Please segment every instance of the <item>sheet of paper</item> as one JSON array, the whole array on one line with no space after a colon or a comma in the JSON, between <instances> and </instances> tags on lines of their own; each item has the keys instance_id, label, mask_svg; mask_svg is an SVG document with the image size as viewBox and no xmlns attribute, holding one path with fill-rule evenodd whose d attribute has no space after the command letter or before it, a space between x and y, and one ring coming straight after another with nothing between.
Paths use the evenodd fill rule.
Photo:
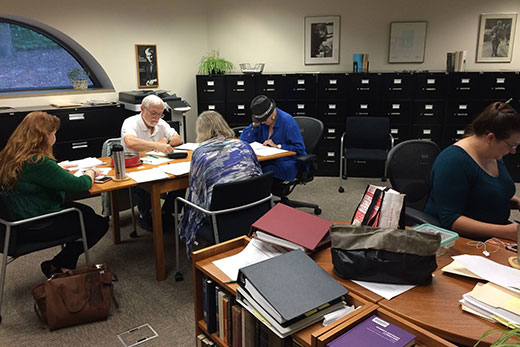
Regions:
<instances>
[{"instance_id":1,"label":"sheet of paper","mask_svg":"<svg viewBox=\"0 0 520 347\"><path fill-rule=\"evenodd\" d=\"M93 157L88 157L83 159L72 161L63 161L59 163L62 164L67 164L71 166L67 168L70 171L72 171L84 169L93 168L93 167L105 164L105 162Z\"/></svg>"},{"instance_id":2,"label":"sheet of paper","mask_svg":"<svg viewBox=\"0 0 520 347\"><path fill-rule=\"evenodd\" d=\"M415 287L415 285L388 284L384 283L368 282L364 281L352 280L352 282L356 283L361 286L383 297L388 300L389 300Z\"/></svg>"},{"instance_id":3,"label":"sheet of paper","mask_svg":"<svg viewBox=\"0 0 520 347\"><path fill-rule=\"evenodd\" d=\"M199 143L193 143L187 142L189 143L185 143L179 146L175 147L175 149L188 150L194 150L199 147Z\"/></svg>"},{"instance_id":4,"label":"sheet of paper","mask_svg":"<svg viewBox=\"0 0 520 347\"><path fill-rule=\"evenodd\" d=\"M474 298L482 302L495 308L501 308L513 313L520 317L520 294L509 290L503 287L490 282L486 283L487 284L479 283L478 282L470 294Z\"/></svg>"},{"instance_id":5,"label":"sheet of paper","mask_svg":"<svg viewBox=\"0 0 520 347\"><path fill-rule=\"evenodd\" d=\"M96 176L95 178L98 179L103 177L106 176L111 169L112 168L97 168L96 170L101 172L101 174ZM74 173L74 176L78 177L82 176L87 169L81 168L83 169L80 169Z\"/></svg>"},{"instance_id":6,"label":"sheet of paper","mask_svg":"<svg viewBox=\"0 0 520 347\"><path fill-rule=\"evenodd\" d=\"M238 254L225 258L213 261L213 264L226 274L232 281L237 281L239 269L287 252L286 250L281 247L265 242L253 238L245 248Z\"/></svg>"},{"instance_id":7,"label":"sheet of paper","mask_svg":"<svg viewBox=\"0 0 520 347\"><path fill-rule=\"evenodd\" d=\"M172 175L178 176L186 174L188 174L190 170L190 166L191 162L181 162L177 163L174 163L166 165L163 165L157 168L162 171Z\"/></svg>"},{"instance_id":8,"label":"sheet of paper","mask_svg":"<svg viewBox=\"0 0 520 347\"><path fill-rule=\"evenodd\" d=\"M144 154L146 154L152 156L156 156L167 157L167 154L158 151L152 150L153 151L149 151Z\"/></svg>"},{"instance_id":9,"label":"sheet of paper","mask_svg":"<svg viewBox=\"0 0 520 347\"><path fill-rule=\"evenodd\" d=\"M135 172L131 172L127 173L128 176L138 183L147 182L156 180L165 179L169 178L169 176L164 172L157 168L153 168L155 169L151 169Z\"/></svg>"},{"instance_id":10,"label":"sheet of paper","mask_svg":"<svg viewBox=\"0 0 520 347\"><path fill-rule=\"evenodd\" d=\"M442 271L450 273L468 277L478 279L482 279L482 278L476 275L460 264L456 261L454 259L451 263L442 268Z\"/></svg>"},{"instance_id":11,"label":"sheet of paper","mask_svg":"<svg viewBox=\"0 0 520 347\"><path fill-rule=\"evenodd\" d=\"M173 160L165 157L159 157L151 155L150 155L148 156L147 156L140 158L143 163L151 164L153 165L157 165L165 163L170 161Z\"/></svg>"},{"instance_id":12,"label":"sheet of paper","mask_svg":"<svg viewBox=\"0 0 520 347\"><path fill-rule=\"evenodd\" d=\"M495 262L482 256L470 255L465 254L451 257L460 264L476 275L486 280L520 293L520 270L515 269Z\"/></svg>"},{"instance_id":13,"label":"sheet of paper","mask_svg":"<svg viewBox=\"0 0 520 347\"><path fill-rule=\"evenodd\" d=\"M250 145L254 151L257 156L266 156L278 154L283 153L288 151L285 150L276 148L262 145L262 144L255 141L255 142L250 143Z\"/></svg>"}]
</instances>

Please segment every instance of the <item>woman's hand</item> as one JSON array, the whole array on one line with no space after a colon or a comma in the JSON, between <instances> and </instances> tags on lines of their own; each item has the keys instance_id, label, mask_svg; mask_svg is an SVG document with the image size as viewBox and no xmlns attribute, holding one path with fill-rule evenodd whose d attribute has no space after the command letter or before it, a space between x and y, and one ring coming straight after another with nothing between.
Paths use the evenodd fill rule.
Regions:
<instances>
[{"instance_id":1,"label":"woman's hand","mask_svg":"<svg viewBox=\"0 0 520 347\"><path fill-rule=\"evenodd\" d=\"M264 141L263 145L265 146L274 147L276 148L277 146L271 139L267 139L269 140Z\"/></svg>"}]
</instances>

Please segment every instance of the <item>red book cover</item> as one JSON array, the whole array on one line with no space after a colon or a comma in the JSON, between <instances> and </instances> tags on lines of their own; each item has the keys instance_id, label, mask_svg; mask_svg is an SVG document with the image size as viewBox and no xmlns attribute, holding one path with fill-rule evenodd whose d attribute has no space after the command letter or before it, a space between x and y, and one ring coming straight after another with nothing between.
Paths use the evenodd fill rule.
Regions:
<instances>
[{"instance_id":1,"label":"red book cover","mask_svg":"<svg viewBox=\"0 0 520 347\"><path fill-rule=\"evenodd\" d=\"M277 203L274 207L252 224L251 229L251 233L258 230L289 241L304 247L312 252L319 246L329 241L328 234L329 228L332 222L316 216L280 203Z\"/></svg>"}]
</instances>

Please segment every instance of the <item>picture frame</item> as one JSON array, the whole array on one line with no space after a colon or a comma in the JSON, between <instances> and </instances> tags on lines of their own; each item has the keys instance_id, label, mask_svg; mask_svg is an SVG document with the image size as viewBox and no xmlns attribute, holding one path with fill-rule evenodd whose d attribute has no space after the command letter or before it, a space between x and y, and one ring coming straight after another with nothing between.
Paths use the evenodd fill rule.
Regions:
<instances>
[{"instance_id":1,"label":"picture frame","mask_svg":"<svg viewBox=\"0 0 520 347\"><path fill-rule=\"evenodd\" d=\"M137 71L138 85L139 88L155 88L159 86L158 72L157 57L157 44L135 44L136 56Z\"/></svg>"},{"instance_id":2,"label":"picture frame","mask_svg":"<svg viewBox=\"0 0 520 347\"><path fill-rule=\"evenodd\" d=\"M508 13L504 14L481 14L477 47L476 62L501 62L510 63L512 59L514 36L516 28L517 13Z\"/></svg>"},{"instance_id":3,"label":"picture frame","mask_svg":"<svg viewBox=\"0 0 520 347\"><path fill-rule=\"evenodd\" d=\"M340 16L309 16L304 18L304 65L317 64L339 64L340 36Z\"/></svg>"},{"instance_id":4,"label":"picture frame","mask_svg":"<svg viewBox=\"0 0 520 347\"><path fill-rule=\"evenodd\" d=\"M388 63L422 63L424 62L427 25L427 21L413 21L409 22L391 22L390 27L390 35L389 44Z\"/></svg>"}]
</instances>

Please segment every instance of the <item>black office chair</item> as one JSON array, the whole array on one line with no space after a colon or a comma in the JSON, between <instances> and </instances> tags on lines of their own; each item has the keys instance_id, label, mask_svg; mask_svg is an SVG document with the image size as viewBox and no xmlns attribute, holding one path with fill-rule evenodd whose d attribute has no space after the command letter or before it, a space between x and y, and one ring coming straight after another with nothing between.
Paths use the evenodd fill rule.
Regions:
<instances>
[{"instance_id":1,"label":"black office chair","mask_svg":"<svg viewBox=\"0 0 520 347\"><path fill-rule=\"evenodd\" d=\"M322 136L324 128L323 122L315 118L304 116L293 117L298 124L305 144L306 155L297 156L296 161L298 168L298 173L293 181L284 181L280 190L273 193L281 197L279 202L292 207L304 207L313 208L316 215L320 215L322 211L317 204L299 201L291 200L287 197L294 189L298 185L305 185L313 180L317 167L317 155L313 153Z\"/></svg>"},{"instance_id":2,"label":"black office chair","mask_svg":"<svg viewBox=\"0 0 520 347\"><path fill-rule=\"evenodd\" d=\"M251 224L272 208L273 204L271 190L273 176L273 172L269 172L259 176L227 183L217 184L213 187L212 196L209 211L181 197L177 197L175 201L175 238L177 263L175 279L178 281L182 280L182 275L179 270L179 260L178 227L179 223L178 208L179 203L186 204L210 217L204 225L197 231L197 236L213 244L217 244L249 233Z\"/></svg>"},{"instance_id":3,"label":"black office chair","mask_svg":"<svg viewBox=\"0 0 520 347\"><path fill-rule=\"evenodd\" d=\"M136 225L136 219L134 207L136 204L133 198L132 190L129 187L128 189L120 190L112 192L112 194L117 194L119 212L120 211L131 209L132 222L133 228L129 235L132 239L138 237ZM121 138L110 138L103 143L101 156L106 157L111 155L111 151L113 144L121 144ZM102 216L109 216L111 213L111 207L110 202L109 193L101 193L102 199Z\"/></svg>"},{"instance_id":4,"label":"black office chair","mask_svg":"<svg viewBox=\"0 0 520 347\"><path fill-rule=\"evenodd\" d=\"M0 323L2 320L1 311L6 273L7 265L19 257L33 252L61 245L81 239L83 244L86 263L89 264L88 248L87 243L82 212L78 209L73 207L64 209L59 211L21 220L16 220L10 206L9 201L5 193L0 192L0 248L3 254L2 261L2 270L0 280ZM71 225L70 236L39 242L24 242L17 236L28 230L37 230L44 234L50 226L50 220L66 213L73 213L78 215L79 226Z\"/></svg>"},{"instance_id":5,"label":"black office chair","mask_svg":"<svg viewBox=\"0 0 520 347\"><path fill-rule=\"evenodd\" d=\"M439 226L440 224L437 219L423 212L425 206L430 193L430 173L434 162L440 151L439 147L435 142L427 140L407 140L396 145L388 154L387 167L387 174L393 188L402 193L406 194L405 203L405 224L409 226L419 224L427 223Z\"/></svg>"},{"instance_id":6,"label":"black office chair","mask_svg":"<svg viewBox=\"0 0 520 347\"><path fill-rule=\"evenodd\" d=\"M234 132L235 133L235 137L240 138L241 135L243 131L247 126L247 125L243 126L236 126L231 128Z\"/></svg>"},{"instance_id":7,"label":"black office chair","mask_svg":"<svg viewBox=\"0 0 520 347\"><path fill-rule=\"evenodd\" d=\"M338 190L340 193L344 192L343 184L343 180L348 178L348 161L380 163L384 171L389 150L393 147L394 140L390 132L390 123L388 117L363 116L350 116L346 118L346 126L345 131L342 135L340 149L341 156L340 161L339 186ZM382 181L386 181L386 172L383 173Z\"/></svg>"}]
</instances>

